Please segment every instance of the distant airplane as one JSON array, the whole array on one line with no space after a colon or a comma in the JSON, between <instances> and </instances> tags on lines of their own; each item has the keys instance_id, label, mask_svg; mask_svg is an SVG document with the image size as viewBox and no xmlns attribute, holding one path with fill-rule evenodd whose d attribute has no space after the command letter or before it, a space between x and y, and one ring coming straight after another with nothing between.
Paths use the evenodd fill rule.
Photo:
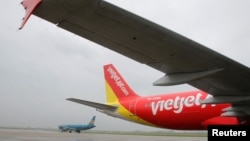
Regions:
<instances>
[{"instance_id":1,"label":"distant airplane","mask_svg":"<svg viewBox=\"0 0 250 141\"><path fill-rule=\"evenodd\" d=\"M88 124L75 124L59 125L58 128L63 132L68 132L72 133L70 132L74 131L76 132L79 133L83 130L88 130L93 128L97 126L94 125L95 119L96 116L93 116L91 120Z\"/></svg>"},{"instance_id":2,"label":"distant airplane","mask_svg":"<svg viewBox=\"0 0 250 141\"><path fill-rule=\"evenodd\" d=\"M146 97L141 97L134 93L121 78L117 73L113 67L109 65L105 67L105 74L111 77L106 77L108 97L108 105L73 99L68 99L94 107L107 114L141 123L165 128L180 129L203 129L209 124L234 124L239 125L250 124L250 69L247 67L205 46L179 34L171 30L103 0L23 0L22 4L26 12L20 27L21 30L29 18L32 14L54 24L59 27L103 46L107 48L130 58L136 61L147 65L165 74L165 75L154 82L153 85L158 86L167 86L183 84L188 84L198 89L198 91Z\"/></svg>"}]
</instances>

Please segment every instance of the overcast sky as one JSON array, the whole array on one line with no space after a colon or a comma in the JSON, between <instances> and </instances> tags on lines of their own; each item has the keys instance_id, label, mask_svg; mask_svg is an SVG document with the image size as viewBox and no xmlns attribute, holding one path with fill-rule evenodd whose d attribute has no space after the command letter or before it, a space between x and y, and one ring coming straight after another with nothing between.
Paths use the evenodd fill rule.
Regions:
<instances>
[{"instance_id":1,"label":"overcast sky","mask_svg":"<svg viewBox=\"0 0 250 141\"><path fill-rule=\"evenodd\" d=\"M139 93L144 96L159 93L164 93L182 91L195 89L186 85L166 87L158 87L152 86L153 82L164 75L158 71L116 53L96 44L61 29L52 24L32 15L22 31L18 30L25 12L23 8L20 4L21 0L6 0L1 2L0 9L0 79L0 126L5 126L55 128L60 124L71 123L87 123L93 115L96 115L96 130L130 130L150 131L161 130L156 128L144 126L114 118L98 112L93 108L82 105L65 100L66 98L73 97L103 103L105 102L105 92L103 74L103 65L109 63L113 63L132 87ZM110 2L159 24L183 35L225 55L249 67L250 65L249 53L250 47L250 0L244 0L167 0L107 0Z\"/></svg>"}]
</instances>

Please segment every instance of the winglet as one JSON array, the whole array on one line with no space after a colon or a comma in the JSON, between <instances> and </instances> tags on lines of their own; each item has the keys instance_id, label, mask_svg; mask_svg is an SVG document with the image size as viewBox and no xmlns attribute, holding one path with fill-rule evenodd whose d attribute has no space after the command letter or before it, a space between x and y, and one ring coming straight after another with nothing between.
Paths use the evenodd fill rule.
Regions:
<instances>
[{"instance_id":1,"label":"winglet","mask_svg":"<svg viewBox=\"0 0 250 141\"><path fill-rule=\"evenodd\" d=\"M20 31L24 26L25 24L28 20L32 13L38 5L39 4L43 1L41 0L23 0L21 3L26 11L25 18L24 16L23 21L20 27L19 28Z\"/></svg>"}]
</instances>

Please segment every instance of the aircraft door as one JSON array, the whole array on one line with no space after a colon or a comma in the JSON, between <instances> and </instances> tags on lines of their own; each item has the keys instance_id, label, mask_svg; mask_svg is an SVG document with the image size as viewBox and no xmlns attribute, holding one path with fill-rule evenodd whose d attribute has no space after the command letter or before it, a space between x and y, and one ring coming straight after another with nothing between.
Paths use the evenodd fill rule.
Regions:
<instances>
[{"instance_id":1,"label":"aircraft door","mask_svg":"<svg viewBox=\"0 0 250 141\"><path fill-rule=\"evenodd\" d=\"M133 114L130 116L136 116L136 109L137 99L133 99L132 101L131 99L129 106L129 111Z\"/></svg>"}]
</instances>

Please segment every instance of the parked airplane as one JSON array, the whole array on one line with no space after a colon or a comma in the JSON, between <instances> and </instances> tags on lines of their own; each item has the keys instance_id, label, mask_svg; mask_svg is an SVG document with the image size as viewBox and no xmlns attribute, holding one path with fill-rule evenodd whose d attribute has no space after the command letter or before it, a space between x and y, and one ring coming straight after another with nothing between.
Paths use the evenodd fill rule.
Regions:
<instances>
[{"instance_id":1,"label":"parked airplane","mask_svg":"<svg viewBox=\"0 0 250 141\"><path fill-rule=\"evenodd\" d=\"M119 81L119 77L115 77L118 87L114 92L120 98L114 102L116 98L114 94L109 104L118 103L120 107L110 105L94 104L96 108L101 109L108 114L116 116L122 113L131 113L128 115L119 116L126 119L132 119L141 123L152 124L157 126L181 129L201 129L201 123L206 124L250 124L250 69L243 65L200 44L168 29L105 1L101 0L23 0L22 4L26 10L26 14L20 27L21 30L29 18L33 14L56 25L61 28L106 47L132 59L165 73L163 77L153 83L155 86L165 86L182 84L186 83L202 91L171 94L167 97L165 95L156 97L139 98L132 92ZM113 93L111 89L108 89L109 93ZM145 109L139 112L138 108ZM214 108L211 104L217 104ZM122 91L120 94L115 91ZM115 115L111 110L115 110ZM126 97L122 97L125 93ZM168 115L165 113L173 113Z\"/></svg>"},{"instance_id":2,"label":"parked airplane","mask_svg":"<svg viewBox=\"0 0 250 141\"><path fill-rule=\"evenodd\" d=\"M91 120L88 124L73 124L59 125L58 128L63 132L68 132L72 133L70 132L74 131L76 132L79 133L83 130L88 130L93 128L97 126L94 125L95 120L95 116L93 116Z\"/></svg>"}]
</instances>

